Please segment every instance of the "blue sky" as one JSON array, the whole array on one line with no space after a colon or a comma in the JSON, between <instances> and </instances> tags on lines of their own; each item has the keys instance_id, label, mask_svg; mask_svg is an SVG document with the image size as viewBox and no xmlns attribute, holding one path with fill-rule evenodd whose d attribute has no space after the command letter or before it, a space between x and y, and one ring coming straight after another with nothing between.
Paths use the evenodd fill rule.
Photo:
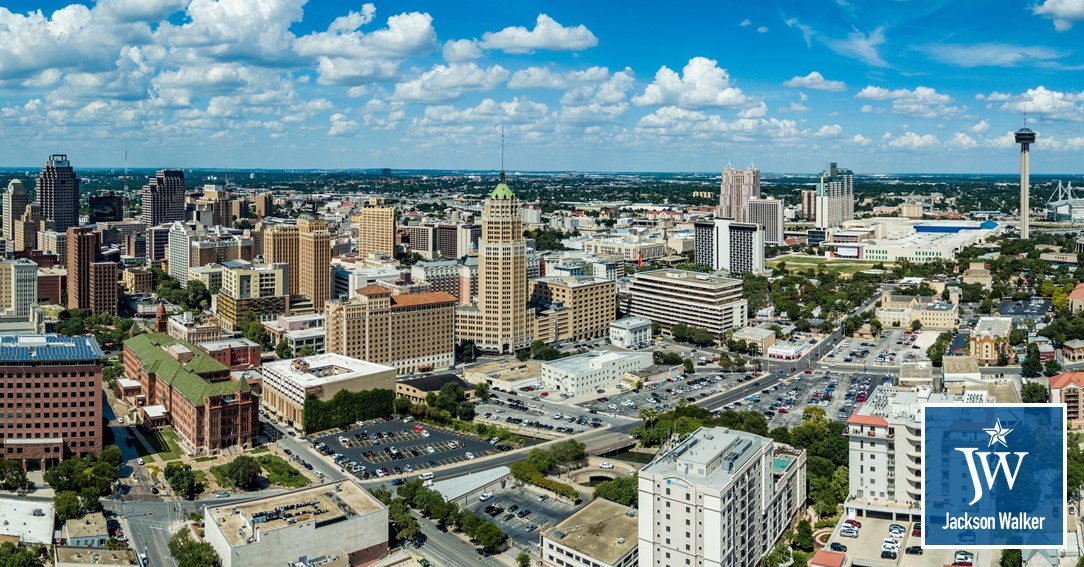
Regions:
<instances>
[{"instance_id":1,"label":"blue sky","mask_svg":"<svg viewBox=\"0 0 1084 567\"><path fill-rule=\"evenodd\" d=\"M777 172L815 172L828 160L861 172L1012 172L1019 166L1010 132L1021 126L1024 110L1039 136L1032 158L1034 173L1079 173L1084 142L1084 0L831 1L695 2L384 2L369 4L319 0L109 0L79 3L0 1L0 131L6 142L0 166L37 166L50 153L67 153L77 167L118 166L127 148L133 167L217 167L260 168L495 168L499 163L499 130L505 127L509 170L716 171L729 162Z\"/></svg>"}]
</instances>

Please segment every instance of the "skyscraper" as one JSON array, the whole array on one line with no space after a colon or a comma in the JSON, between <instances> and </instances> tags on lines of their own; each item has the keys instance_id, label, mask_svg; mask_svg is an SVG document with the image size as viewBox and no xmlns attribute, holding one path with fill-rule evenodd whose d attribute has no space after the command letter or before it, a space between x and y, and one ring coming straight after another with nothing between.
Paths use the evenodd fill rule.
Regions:
<instances>
[{"instance_id":1,"label":"skyscraper","mask_svg":"<svg viewBox=\"0 0 1084 567\"><path fill-rule=\"evenodd\" d=\"M30 307L37 303L38 296L37 289L37 264L26 258L15 260L0 260L0 318L9 319L25 320L30 314Z\"/></svg>"},{"instance_id":2,"label":"skyscraper","mask_svg":"<svg viewBox=\"0 0 1084 567\"><path fill-rule=\"evenodd\" d=\"M297 225L275 224L265 228L263 236L263 252L264 262L268 264L287 264L287 294L299 294L299 234Z\"/></svg>"},{"instance_id":3,"label":"skyscraper","mask_svg":"<svg viewBox=\"0 0 1084 567\"><path fill-rule=\"evenodd\" d=\"M717 217L733 219L739 222L747 222L747 203L750 198L760 198L760 170L751 166L743 170L738 170L728 165L722 170L722 180L720 188L720 198Z\"/></svg>"},{"instance_id":4,"label":"skyscraper","mask_svg":"<svg viewBox=\"0 0 1084 567\"><path fill-rule=\"evenodd\" d=\"M310 298L318 311L323 310L324 304L330 296L331 284L331 249L330 234L323 220L308 214L303 214L298 220L299 245L298 249L299 261L299 294Z\"/></svg>"},{"instance_id":5,"label":"skyscraper","mask_svg":"<svg viewBox=\"0 0 1084 567\"><path fill-rule=\"evenodd\" d=\"M764 229L761 225L749 223L740 223L724 219L715 219L714 224L714 240L713 253L711 265L716 270L727 270L733 277L748 272L760 273L764 271Z\"/></svg>"},{"instance_id":6,"label":"skyscraper","mask_svg":"<svg viewBox=\"0 0 1084 567\"><path fill-rule=\"evenodd\" d=\"M816 210L815 217L816 227L821 229L839 227L844 221L853 220L854 213L853 172L848 169L838 168L836 162L829 162L826 166L819 179L816 193Z\"/></svg>"},{"instance_id":7,"label":"skyscraper","mask_svg":"<svg viewBox=\"0 0 1084 567\"><path fill-rule=\"evenodd\" d=\"M358 252L361 257L366 257L370 254L384 255L390 258L395 258L396 211L394 207L366 207L361 211L359 220Z\"/></svg>"},{"instance_id":8,"label":"skyscraper","mask_svg":"<svg viewBox=\"0 0 1084 567\"><path fill-rule=\"evenodd\" d=\"M526 259L526 247L523 236L520 202L506 183L502 172L500 181L484 202L482 214L482 234L478 244L478 305L463 307L456 313L457 340L472 340L479 349L488 352L511 353L530 344L533 339L533 331L528 323Z\"/></svg>"},{"instance_id":9,"label":"skyscraper","mask_svg":"<svg viewBox=\"0 0 1084 567\"><path fill-rule=\"evenodd\" d=\"M79 225L79 180L65 154L52 154L48 159L37 179L36 194L36 202L40 205L42 217L46 220L53 221L55 230L62 230Z\"/></svg>"},{"instance_id":10,"label":"skyscraper","mask_svg":"<svg viewBox=\"0 0 1084 567\"><path fill-rule=\"evenodd\" d=\"M1029 237L1029 226L1030 204L1029 192L1030 172L1030 144L1035 142L1037 133L1025 127L1015 132L1015 140L1020 146L1021 156L1020 193L1020 238L1026 241Z\"/></svg>"},{"instance_id":11,"label":"skyscraper","mask_svg":"<svg viewBox=\"0 0 1084 567\"><path fill-rule=\"evenodd\" d=\"M106 191L99 195L89 197L89 219L90 223L122 221L124 217L125 203L126 200L124 196L115 194L111 191Z\"/></svg>"},{"instance_id":12,"label":"skyscraper","mask_svg":"<svg viewBox=\"0 0 1084 567\"><path fill-rule=\"evenodd\" d=\"M257 217L261 219L264 217L272 214L273 206L273 195L268 192L255 195L255 208Z\"/></svg>"},{"instance_id":13,"label":"skyscraper","mask_svg":"<svg viewBox=\"0 0 1084 567\"><path fill-rule=\"evenodd\" d=\"M36 250L38 245L37 238L38 231L42 229L43 221L40 204L32 203L25 206L23 213L14 221L14 251Z\"/></svg>"},{"instance_id":14,"label":"skyscraper","mask_svg":"<svg viewBox=\"0 0 1084 567\"><path fill-rule=\"evenodd\" d=\"M29 197L21 181L17 179L9 182L7 189L3 195L2 210L2 233L4 239L10 243L15 240L15 223L25 211L26 207L29 203Z\"/></svg>"},{"instance_id":15,"label":"skyscraper","mask_svg":"<svg viewBox=\"0 0 1084 567\"><path fill-rule=\"evenodd\" d=\"M142 220L148 227L185 220L185 195L183 170L159 170L142 189Z\"/></svg>"},{"instance_id":16,"label":"skyscraper","mask_svg":"<svg viewBox=\"0 0 1084 567\"><path fill-rule=\"evenodd\" d=\"M812 221L815 219L816 203L816 190L801 190L801 218L808 221Z\"/></svg>"},{"instance_id":17,"label":"skyscraper","mask_svg":"<svg viewBox=\"0 0 1084 567\"><path fill-rule=\"evenodd\" d=\"M68 227L67 245L68 260L67 264L68 276L67 280L68 304L69 309L82 309L91 313L116 313L118 296L118 274L116 264L112 262L97 261L101 234L87 227Z\"/></svg>"},{"instance_id":18,"label":"skyscraper","mask_svg":"<svg viewBox=\"0 0 1084 567\"><path fill-rule=\"evenodd\" d=\"M764 244L779 245L783 242L784 226L784 220L783 201L776 199L765 199L756 198L748 200L748 222L764 226Z\"/></svg>"}]
</instances>

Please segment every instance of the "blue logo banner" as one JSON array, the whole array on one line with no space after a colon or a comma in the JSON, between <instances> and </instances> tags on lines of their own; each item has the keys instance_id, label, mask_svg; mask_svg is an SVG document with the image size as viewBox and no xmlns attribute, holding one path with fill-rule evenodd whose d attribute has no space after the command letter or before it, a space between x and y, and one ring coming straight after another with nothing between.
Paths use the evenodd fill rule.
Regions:
<instances>
[{"instance_id":1,"label":"blue logo banner","mask_svg":"<svg viewBox=\"0 0 1084 567\"><path fill-rule=\"evenodd\" d=\"M924 407L922 462L923 470L923 537L925 546L935 548L1060 548L1066 546L1066 419L1064 406L1052 404L968 404L946 405L929 404Z\"/></svg>"}]
</instances>

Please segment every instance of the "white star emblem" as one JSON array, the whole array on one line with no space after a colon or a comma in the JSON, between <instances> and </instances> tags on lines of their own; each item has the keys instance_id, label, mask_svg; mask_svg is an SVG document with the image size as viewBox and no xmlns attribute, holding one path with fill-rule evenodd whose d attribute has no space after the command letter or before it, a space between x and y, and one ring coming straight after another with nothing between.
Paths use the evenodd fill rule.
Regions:
<instances>
[{"instance_id":1,"label":"white star emblem","mask_svg":"<svg viewBox=\"0 0 1084 567\"><path fill-rule=\"evenodd\" d=\"M992 446L995 442L1000 443L1007 448L1006 436L1014 430L1004 428L1000 422L1000 419L997 419L995 426L991 428L985 428L983 429L990 437L988 446Z\"/></svg>"}]
</instances>

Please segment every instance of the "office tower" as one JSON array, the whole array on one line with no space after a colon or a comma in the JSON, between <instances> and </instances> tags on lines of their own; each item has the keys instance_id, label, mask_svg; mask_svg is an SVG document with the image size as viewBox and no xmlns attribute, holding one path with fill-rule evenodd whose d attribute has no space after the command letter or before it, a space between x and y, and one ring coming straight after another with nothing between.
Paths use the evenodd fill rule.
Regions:
<instances>
[{"instance_id":1,"label":"office tower","mask_svg":"<svg viewBox=\"0 0 1084 567\"><path fill-rule=\"evenodd\" d=\"M299 235L297 225L276 224L265 227L263 235L263 259L266 264L286 264L288 272L287 294L300 294L299 287L300 282L299 273Z\"/></svg>"},{"instance_id":2,"label":"office tower","mask_svg":"<svg viewBox=\"0 0 1084 567\"><path fill-rule=\"evenodd\" d=\"M228 227L232 226L231 209L228 191L221 185L216 185L210 184L203 187L203 196L196 200L197 207L203 204L210 213L209 222L201 222L201 224L210 225L224 226Z\"/></svg>"},{"instance_id":3,"label":"office tower","mask_svg":"<svg viewBox=\"0 0 1084 567\"><path fill-rule=\"evenodd\" d=\"M249 216L250 204L247 198L237 198L229 201L230 217L230 224L227 226L233 226L233 223L240 219L245 218Z\"/></svg>"},{"instance_id":4,"label":"office tower","mask_svg":"<svg viewBox=\"0 0 1084 567\"><path fill-rule=\"evenodd\" d=\"M29 317L31 306L37 303L37 273L38 265L28 259L0 260L0 319L12 319L25 320Z\"/></svg>"},{"instance_id":5,"label":"office tower","mask_svg":"<svg viewBox=\"0 0 1084 567\"><path fill-rule=\"evenodd\" d=\"M760 171L752 166L744 170L738 170L728 165L722 172L722 179L720 189L720 198L717 217L733 219L739 222L747 222L747 203L749 199L760 197Z\"/></svg>"},{"instance_id":6,"label":"office tower","mask_svg":"<svg viewBox=\"0 0 1084 567\"><path fill-rule=\"evenodd\" d=\"M782 245L784 237L784 210L783 201L776 199L765 199L756 198L748 200L748 222L764 226L764 243L770 245Z\"/></svg>"},{"instance_id":7,"label":"office tower","mask_svg":"<svg viewBox=\"0 0 1084 567\"><path fill-rule=\"evenodd\" d=\"M250 316L262 321L271 321L282 315L286 314L289 306L289 296L287 292L287 268L286 264L257 265L244 261L235 261L222 264L221 287L217 297L218 315L223 329L228 332L235 332Z\"/></svg>"},{"instance_id":8,"label":"office tower","mask_svg":"<svg viewBox=\"0 0 1084 567\"><path fill-rule=\"evenodd\" d=\"M272 214L273 210L273 196L270 192L266 192L255 195L255 209L257 217L261 219Z\"/></svg>"},{"instance_id":9,"label":"office tower","mask_svg":"<svg viewBox=\"0 0 1084 567\"><path fill-rule=\"evenodd\" d=\"M318 311L322 310L331 293L331 249L330 234L323 220L304 213L298 220L299 246L299 294L308 297Z\"/></svg>"},{"instance_id":10,"label":"office tower","mask_svg":"<svg viewBox=\"0 0 1084 567\"><path fill-rule=\"evenodd\" d=\"M666 451L638 473L639 509L639 562L646 566L680 566L713 567L758 565L788 528L806 499L806 453L757 435L720 427L699 429L679 444Z\"/></svg>"},{"instance_id":11,"label":"office tower","mask_svg":"<svg viewBox=\"0 0 1084 567\"><path fill-rule=\"evenodd\" d=\"M109 261L95 261L89 265L90 287L89 305L83 309L91 313L106 313L117 314L119 302L118 263Z\"/></svg>"},{"instance_id":12,"label":"office tower","mask_svg":"<svg viewBox=\"0 0 1084 567\"><path fill-rule=\"evenodd\" d=\"M359 232L357 242L359 256L364 258L372 254L391 258L395 258L396 211L395 207L367 207L361 210L359 221Z\"/></svg>"},{"instance_id":13,"label":"office tower","mask_svg":"<svg viewBox=\"0 0 1084 567\"><path fill-rule=\"evenodd\" d=\"M168 239L168 274L178 281L182 287L186 286L188 278L188 269L192 266L191 259L191 243L199 237L201 227L197 223L174 221L170 229Z\"/></svg>"},{"instance_id":14,"label":"office tower","mask_svg":"<svg viewBox=\"0 0 1084 567\"><path fill-rule=\"evenodd\" d=\"M819 177L816 195L816 207L815 220L817 228L832 228L841 226L844 221L853 220L854 213L853 172L848 169L838 168L836 162L829 162Z\"/></svg>"},{"instance_id":15,"label":"office tower","mask_svg":"<svg viewBox=\"0 0 1084 567\"><path fill-rule=\"evenodd\" d=\"M183 170L159 170L142 189L142 220L148 227L185 220L185 195Z\"/></svg>"},{"instance_id":16,"label":"office tower","mask_svg":"<svg viewBox=\"0 0 1084 567\"><path fill-rule=\"evenodd\" d=\"M53 222L54 229L60 231L79 225L79 188L80 182L68 160L67 156L62 154L52 154L48 159L37 179L36 192L36 201L40 206L40 212L43 219Z\"/></svg>"},{"instance_id":17,"label":"office tower","mask_svg":"<svg viewBox=\"0 0 1084 567\"><path fill-rule=\"evenodd\" d=\"M816 204L816 190L801 190L801 218L804 220L811 221L815 220Z\"/></svg>"},{"instance_id":18,"label":"office tower","mask_svg":"<svg viewBox=\"0 0 1084 567\"><path fill-rule=\"evenodd\" d=\"M482 233L478 246L478 301L476 306L463 307L457 314L457 339L472 340L480 350L489 352L510 353L527 346L533 341L533 330L528 323L526 258L526 246L523 238L521 204L506 183L502 172L500 182L490 194L483 205L482 218Z\"/></svg>"},{"instance_id":19,"label":"office tower","mask_svg":"<svg viewBox=\"0 0 1084 567\"><path fill-rule=\"evenodd\" d=\"M89 197L89 220L91 223L110 222L118 222L123 220L124 216L126 198L121 195L116 195L111 191L106 191L99 195Z\"/></svg>"},{"instance_id":20,"label":"office tower","mask_svg":"<svg viewBox=\"0 0 1084 567\"><path fill-rule=\"evenodd\" d=\"M455 224L439 224L436 226L435 239L435 248L440 257L446 259L456 259L459 257L458 252L458 226Z\"/></svg>"},{"instance_id":21,"label":"office tower","mask_svg":"<svg viewBox=\"0 0 1084 567\"><path fill-rule=\"evenodd\" d=\"M0 454L41 470L48 468L69 457L99 452L102 448L102 352L95 338L91 336L22 335L0 337L0 389L9 393L17 392L26 400L35 399L34 403L49 408L38 411L25 410L0 413Z\"/></svg>"},{"instance_id":22,"label":"office tower","mask_svg":"<svg viewBox=\"0 0 1084 567\"><path fill-rule=\"evenodd\" d=\"M554 325L536 324L536 336L549 342L556 340L585 340L608 335L609 326L616 316L616 284L614 280L584 276L547 276L530 280L530 302L543 309L549 309L559 305L558 310L562 315L553 320L564 324Z\"/></svg>"},{"instance_id":23,"label":"office tower","mask_svg":"<svg viewBox=\"0 0 1084 567\"><path fill-rule=\"evenodd\" d=\"M425 224L427 225L411 225L407 227L409 238L409 246L410 252L419 254L424 258L428 260L434 259L437 255L437 231L435 225Z\"/></svg>"},{"instance_id":24,"label":"office tower","mask_svg":"<svg viewBox=\"0 0 1084 567\"><path fill-rule=\"evenodd\" d=\"M715 248L715 228L714 221L698 221L694 222L694 262L701 265L712 266L714 262Z\"/></svg>"},{"instance_id":25,"label":"office tower","mask_svg":"<svg viewBox=\"0 0 1084 567\"><path fill-rule=\"evenodd\" d=\"M14 229L14 252L37 249L38 245L37 240L37 235L42 226L43 222L40 205L36 203L27 204L21 215L16 219Z\"/></svg>"},{"instance_id":26,"label":"office tower","mask_svg":"<svg viewBox=\"0 0 1084 567\"><path fill-rule=\"evenodd\" d=\"M758 273L764 271L764 229L760 225L748 223L739 223L734 221L716 219L714 223L714 242L711 266L716 270L725 270L735 276L749 272Z\"/></svg>"},{"instance_id":27,"label":"office tower","mask_svg":"<svg viewBox=\"0 0 1084 567\"><path fill-rule=\"evenodd\" d=\"M663 330L669 331L677 323L704 328L719 338L728 330L745 327L747 319L747 301L742 298L743 280L681 270L668 269L635 273L629 287L630 302L629 309L630 314L647 318L659 324Z\"/></svg>"},{"instance_id":28,"label":"office tower","mask_svg":"<svg viewBox=\"0 0 1084 567\"><path fill-rule=\"evenodd\" d=\"M167 258L170 231L172 228L172 223L162 224L163 225L152 226L147 228L146 243L146 257L151 264L157 265Z\"/></svg>"},{"instance_id":29,"label":"office tower","mask_svg":"<svg viewBox=\"0 0 1084 567\"><path fill-rule=\"evenodd\" d=\"M47 254L56 254L59 266L66 267L67 257L67 232L62 232L50 230L39 231L37 238L37 249Z\"/></svg>"},{"instance_id":30,"label":"office tower","mask_svg":"<svg viewBox=\"0 0 1084 567\"><path fill-rule=\"evenodd\" d=\"M90 265L96 261L99 248L99 234L87 227L80 228L70 227L67 233L67 251L68 255L67 262L68 275L67 280L68 308L84 308L90 305Z\"/></svg>"},{"instance_id":31,"label":"office tower","mask_svg":"<svg viewBox=\"0 0 1084 567\"><path fill-rule=\"evenodd\" d=\"M1036 141L1036 133L1025 126L1015 133L1015 140L1020 146L1020 238L1026 241L1029 237L1029 226L1030 204L1029 192L1030 172L1030 145Z\"/></svg>"},{"instance_id":32,"label":"office tower","mask_svg":"<svg viewBox=\"0 0 1084 567\"><path fill-rule=\"evenodd\" d=\"M7 189L3 195L2 210L2 227L3 239L12 243L15 239L15 223L25 211L26 207L29 203L29 196L24 187L21 181L16 179L9 182Z\"/></svg>"},{"instance_id":33,"label":"office tower","mask_svg":"<svg viewBox=\"0 0 1084 567\"><path fill-rule=\"evenodd\" d=\"M399 374L422 372L451 367L454 363L454 311L457 301L455 297L441 291L393 295L387 288L373 284L358 290L356 297L348 301L333 300L326 303L326 351L395 367Z\"/></svg>"}]
</instances>

